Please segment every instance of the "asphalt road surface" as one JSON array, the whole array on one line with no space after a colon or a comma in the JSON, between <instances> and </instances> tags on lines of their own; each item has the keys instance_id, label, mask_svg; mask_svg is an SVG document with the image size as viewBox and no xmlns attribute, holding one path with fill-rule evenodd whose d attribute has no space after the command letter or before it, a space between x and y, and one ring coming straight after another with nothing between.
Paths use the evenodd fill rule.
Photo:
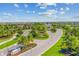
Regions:
<instances>
[{"instance_id":1,"label":"asphalt road surface","mask_svg":"<svg viewBox=\"0 0 79 59\"><path fill-rule=\"evenodd\" d=\"M49 36L50 35L49 39L45 40L35 40L35 41L37 44L37 46L19 55L20 56L39 56L46 51L58 41L62 35L63 31L61 29L57 29L57 30L56 34L52 33L49 31L48 32Z\"/></svg>"}]
</instances>

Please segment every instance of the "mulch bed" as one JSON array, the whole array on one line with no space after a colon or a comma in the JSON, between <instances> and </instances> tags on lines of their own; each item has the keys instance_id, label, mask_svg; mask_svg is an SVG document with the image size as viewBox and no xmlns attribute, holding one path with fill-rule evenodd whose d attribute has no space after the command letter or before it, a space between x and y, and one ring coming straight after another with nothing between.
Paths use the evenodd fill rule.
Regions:
<instances>
[{"instance_id":1,"label":"mulch bed","mask_svg":"<svg viewBox=\"0 0 79 59\"><path fill-rule=\"evenodd\" d=\"M7 55L10 56L17 56L22 53L27 51L35 47L36 46L38 45L36 43L32 43L23 48L22 49L21 51L13 55Z\"/></svg>"}]
</instances>

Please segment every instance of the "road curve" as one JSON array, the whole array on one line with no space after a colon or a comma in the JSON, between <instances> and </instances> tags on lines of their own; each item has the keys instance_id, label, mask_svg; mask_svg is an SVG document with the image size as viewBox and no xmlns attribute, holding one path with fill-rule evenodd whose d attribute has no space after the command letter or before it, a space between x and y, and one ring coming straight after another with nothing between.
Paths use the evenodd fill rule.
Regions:
<instances>
[{"instance_id":1,"label":"road curve","mask_svg":"<svg viewBox=\"0 0 79 59\"><path fill-rule=\"evenodd\" d=\"M19 55L20 56L39 56L44 52L50 48L52 46L59 40L63 33L64 32L60 29L57 29L57 30L56 34L52 33L49 31L48 32L49 36L50 35L49 39L45 40L35 40L35 41L37 44L37 46L33 48L32 49L25 52Z\"/></svg>"}]
</instances>

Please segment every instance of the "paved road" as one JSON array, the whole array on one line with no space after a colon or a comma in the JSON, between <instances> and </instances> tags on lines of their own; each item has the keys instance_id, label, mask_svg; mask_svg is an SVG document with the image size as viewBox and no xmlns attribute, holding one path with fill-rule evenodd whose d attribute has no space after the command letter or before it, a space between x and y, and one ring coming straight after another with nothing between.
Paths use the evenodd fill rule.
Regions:
<instances>
[{"instance_id":1,"label":"paved road","mask_svg":"<svg viewBox=\"0 0 79 59\"><path fill-rule=\"evenodd\" d=\"M48 32L49 36L50 35L49 39L45 40L35 40L35 41L37 44L37 46L33 48L32 49L25 52L19 55L20 56L39 56L44 52L47 50L49 49L47 48L49 48L55 44L60 38L62 36L62 32L64 32L60 29L58 29L56 33L57 34L54 34L49 31Z\"/></svg>"},{"instance_id":2,"label":"paved road","mask_svg":"<svg viewBox=\"0 0 79 59\"><path fill-rule=\"evenodd\" d=\"M1 50L0 51L0 56L6 56L8 53L9 49L17 45L18 44L14 44Z\"/></svg>"}]
</instances>

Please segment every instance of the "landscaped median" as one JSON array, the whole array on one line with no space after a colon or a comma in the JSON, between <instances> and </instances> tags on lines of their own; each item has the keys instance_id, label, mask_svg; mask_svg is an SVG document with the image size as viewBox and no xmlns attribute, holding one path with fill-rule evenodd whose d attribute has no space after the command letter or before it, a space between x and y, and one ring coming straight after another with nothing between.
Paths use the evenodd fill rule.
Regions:
<instances>
[{"instance_id":1,"label":"landscaped median","mask_svg":"<svg viewBox=\"0 0 79 59\"><path fill-rule=\"evenodd\" d=\"M63 39L64 35L62 35L62 36L56 44L50 48L44 53L43 52L42 56L63 56L65 55L59 52L61 50L61 46Z\"/></svg>"},{"instance_id":2,"label":"landscaped median","mask_svg":"<svg viewBox=\"0 0 79 59\"><path fill-rule=\"evenodd\" d=\"M13 36L9 36L9 37L0 38L0 43L5 41L11 38Z\"/></svg>"},{"instance_id":3,"label":"landscaped median","mask_svg":"<svg viewBox=\"0 0 79 59\"><path fill-rule=\"evenodd\" d=\"M17 41L18 40L13 40L11 41L10 41L1 45L0 44L0 49L2 49L6 47L10 46L16 43Z\"/></svg>"},{"instance_id":4,"label":"landscaped median","mask_svg":"<svg viewBox=\"0 0 79 59\"><path fill-rule=\"evenodd\" d=\"M20 37L18 38L16 38L12 40L0 45L0 49L2 49L12 45L18 42L18 41Z\"/></svg>"}]
</instances>

